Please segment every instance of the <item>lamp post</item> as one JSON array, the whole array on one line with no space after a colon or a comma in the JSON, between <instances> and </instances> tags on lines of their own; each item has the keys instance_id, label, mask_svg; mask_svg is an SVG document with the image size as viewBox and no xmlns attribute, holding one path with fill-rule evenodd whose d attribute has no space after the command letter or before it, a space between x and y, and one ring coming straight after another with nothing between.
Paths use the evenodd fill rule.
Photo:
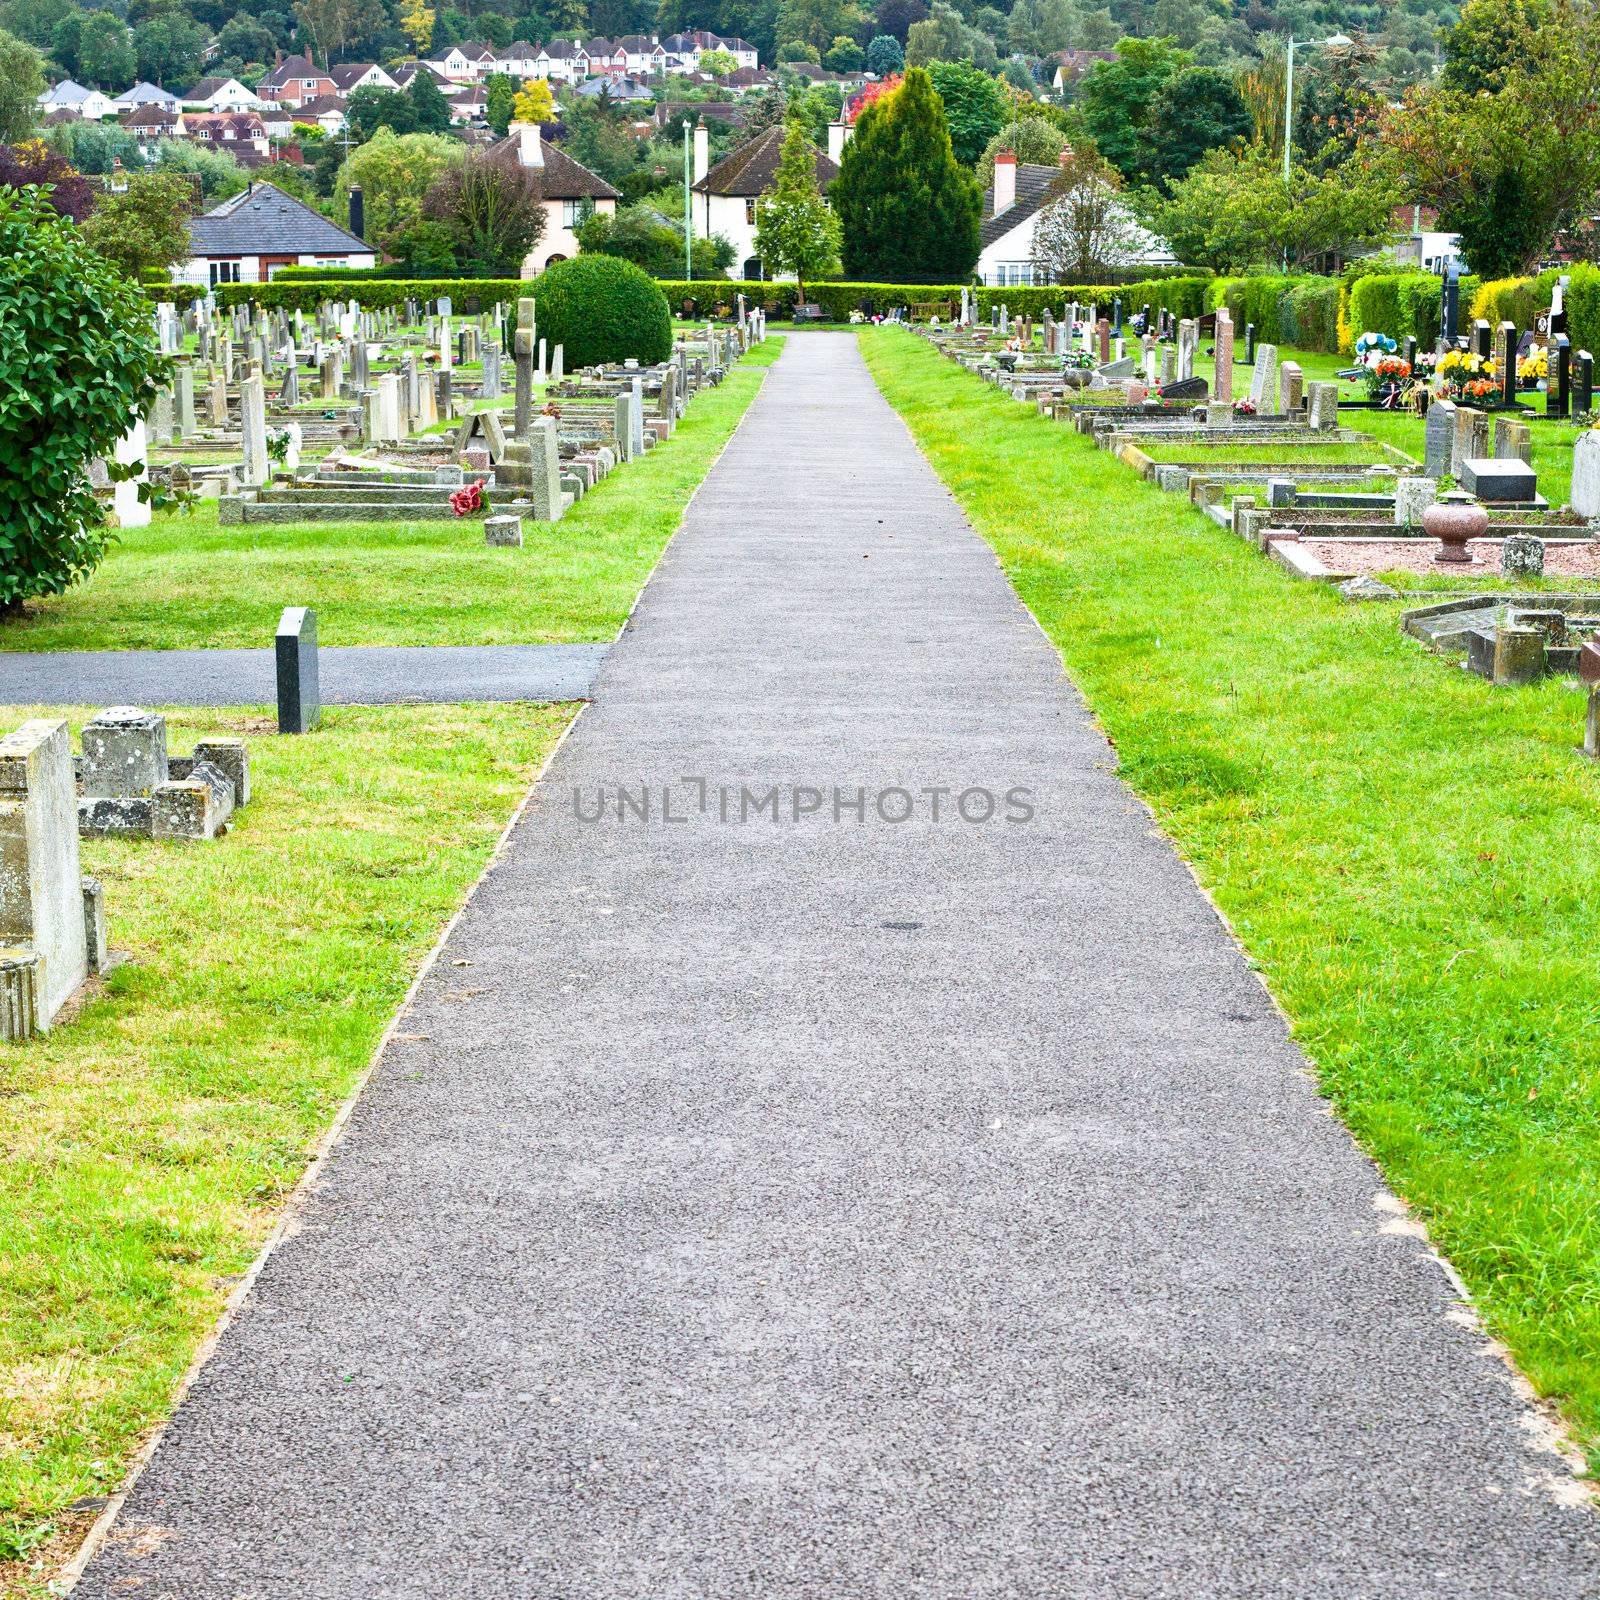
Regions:
<instances>
[{"instance_id":1,"label":"lamp post","mask_svg":"<svg viewBox=\"0 0 1600 1600\"><path fill-rule=\"evenodd\" d=\"M1287 186L1291 175L1293 114L1294 53L1297 48L1317 48L1325 46L1343 47L1351 45L1353 41L1342 33L1321 40L1303 41L1289 40L1287 48L1286 93L1284 133L1284 178Z\"/></svg>"},{"instance_id":2,"label":"lamp post","mask_svg":"<svg viewBox=\"0 0 1600 1600\"><path fill-rule=\"evenodd\" d=\"M692 136L690 119L686 116L683 123L684 145L684 228L686 280L692 280L692 243L693 235L691 177L692 164L691 149Z\"/></svg>"}]
</instances>

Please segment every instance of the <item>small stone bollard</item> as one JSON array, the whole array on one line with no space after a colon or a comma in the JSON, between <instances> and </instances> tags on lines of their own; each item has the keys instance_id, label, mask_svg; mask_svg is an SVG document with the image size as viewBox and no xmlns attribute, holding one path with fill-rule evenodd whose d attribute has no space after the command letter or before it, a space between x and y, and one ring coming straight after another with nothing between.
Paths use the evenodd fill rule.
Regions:
<instances>
[{"instance_id":1,"label":"small stone bollard","mask_svg":"<svg viewBox=\"0 0 1600 1600\"><path fill-rule=\"evenodd\" d=\"M511 515L486 517L484 525L486 545L493 547L523 547L522 518Z\"/></svg>"},{"instance_id":2,"label":"small stone bollard","mask_svg":"<svg viewBox=\"0 0 1600 1600\"><path fill-rule=\"evenodd\" d=\"M1545 541L1536 536L1525 534L1510 534L1502 541L1500 570L1504 576L1515 578L1535 578L1543 575L1545 562Z\"/></svg>"},{"instance_id":3,"label":"small stone bollard","mask_svg":"<svg viewBox=\"0 0 1600 1600\"><path fill-rule=\"evenodd\" d=\"M275 640L276 677L279 731L284 734L306 733L318 725L321 709L316 620L315 613L307 607L286 607L281 616Z\"/></svg>"}]
</instances>

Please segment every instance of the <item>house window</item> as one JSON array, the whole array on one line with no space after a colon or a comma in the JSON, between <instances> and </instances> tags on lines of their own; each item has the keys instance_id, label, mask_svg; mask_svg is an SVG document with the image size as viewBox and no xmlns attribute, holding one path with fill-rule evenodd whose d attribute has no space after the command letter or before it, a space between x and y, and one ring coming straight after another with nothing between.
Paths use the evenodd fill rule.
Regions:
<instances>
[{"instance_id":1,"label":"house window","mask_svg":"<svg viewBox=\"0 0 1600 1600\"><path fill-rule=\"evenodd\" d=\"M238 260L214 260L209 263L209 274L210 282L213 287L222 283L236 283L240 281Z\"/></svg>"},{"instance_id":2,"label":"house window","mask_svg":"<svg viewBox=\"0 0 1600 1600\"><path fill-rule=\"evenodd\" d=\"M301 81L302 90L312 94L316 89L318 80L314 78L308 79L303 78Z\"/></svg>"},{"instance_id":3,"label":"house window","mask_svg":"<svg viewBox=\"0 0 1600 1600\"><path fill-rule=\"evenodd\" d=\"M754 226L756 222L756 200L748 197L745 201L745 221L747 226Z\"/></svg>"},{"instance_id":4,"label":"house window","mask_svg":"<svg viewBox=\"0 0 1600 1600\"><path fill-rule=\"evenodd\" d=\"M567 199L562 202L563 208L563 226L569 230L577 227L582 222L582 209L583 203L581 199Z\"/></svg>"}]
</instances>

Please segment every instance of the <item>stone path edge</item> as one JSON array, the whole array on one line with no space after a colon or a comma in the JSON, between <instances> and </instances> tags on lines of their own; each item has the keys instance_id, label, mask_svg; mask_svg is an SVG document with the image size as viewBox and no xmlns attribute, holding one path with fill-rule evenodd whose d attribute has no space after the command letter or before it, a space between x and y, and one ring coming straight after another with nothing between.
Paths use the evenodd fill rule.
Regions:
<instances>
[{"instance_id":1,"label":"stone path edge","mask_svg":"<svg viewBox=\"0 0 1600 1600\"><path fill-rule=\"evenodd\" d=\"M63 1597L70 1594L105 1543L140 1477L156 1454L175 1415L250 1294L272 1254L289 1235L307 1197L343 1137L356 1106L413 1001L478 891L502 860L507 845L549 769L583 715L587 703L579 702L572 717L545 755L496 840L487 859L427 951L358 1076L329 1123L312 1145L310 1158L261 1247L230 1292L211 1328L204 1334L172 1394L165 1414L133 1454L118 1488L84 1536L76 1551L58 1569L52 1581Z\"/></svg>"},{"instance_id":2,"label":"stone path edge","mask_svg":"<svg viewBox=\"0 0 1600 1600\"><path fill-rule=\"evenodd\" d=\"M1411 1206L1392 1189L1379 1162L1356 1137L1322 1087L1316 1063L1307 1054L1309 1082L1322 1107L1373 1172L1376 1185L1375 1206L1391 1213L1385 1230L1404 1231L1415 1237L1441 1272L1458 1302L1458 1314L1468 1319L1486 1354L1497 1362L1534 1425L1529 1447L1547 1449L1567 1470L1571 1479L1555 1479L1544 1486L1555 1500L1574 1494L1600 1514L1600 1481L1588 1477L1587 1458L1568 1421L1553 1402L1539 1395L1507 1346L1491 1332L1468 1285ZM1034 627L1057 657L1063 674L1073 686L1110 755L1113 769L1121 774L1120 750L1103 725L1092 696L1078 681L1031 606L1015 588L1001 558L976 517L946 477L936 457L923 450L907 418L879 383L862 347L863 364L913 446L926 459L945 490L985 544L1004 581L1012 587ZM1169 834L1148 800L1124 778L1126 792L1142 809L1152 830L1161 836L1217 920L1226 938L1234 945L1297 1048L1305 1053L1292 1017L1276 996L1252 953L1178 841Z\"/></svg>"},{"instance_id":3,"label":"stone path edge","mask_svg":"<svg viewBox=\"0 0 1600 1600\"><path fill-rule=\"evenodd\" d=\"M547 753L497 839L483 867L429 949L356 1080L328 1126L313 1145L311 1158L289 1195L269 1235L227 1298L213 1325L203 1337L173 1393L167 1413L138 1448L125 1471L119 1487L85 1535L75 1553L58 1569L53 1582L68 1596L106 1542L140 1476L156 1454L174 1415L243 1306L271 1255L286 1238L307 1196L342 1138L357 1105L402 1019L481 886L498 865L507 845L549 769L582 717L588 703L579 701L575 713ZM679 521L639 588L614 639L625 633L648 585L680 533L695 499L742 427L770 372L770 365L759 369L759 381L749 404L684 505Z\"/></svg>"}]
</instances>

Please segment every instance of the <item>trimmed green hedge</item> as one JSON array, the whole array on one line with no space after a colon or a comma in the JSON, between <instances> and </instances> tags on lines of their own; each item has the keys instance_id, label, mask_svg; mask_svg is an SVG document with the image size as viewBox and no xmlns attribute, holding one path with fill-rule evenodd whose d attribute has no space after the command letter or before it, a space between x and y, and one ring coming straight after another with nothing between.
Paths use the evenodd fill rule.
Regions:
<instances>
[{"instance_id":1,"label":"trimmed green hedge","mask_svg":"<svg viewBox=\"0 0 1600 1600\"><path fill-rule=\"evenodd\" d=\"M523 295L537 297L539 280L495 279L415 280L320 276L286 281L287 268L270 284L224 284L215 290L219 305L246 304L312 311L325 300L353 300L367 309L393 307L412 297L425 301L448 295L458 307L474 296L485 309L497 301L510 304ZM984 314L1004 302L1013 314L1041 315L1046 306L1058 311L1069 299L1109 308L1113 298L1120 295L1126 311L1147 303L1164 307L1179 316L1199 316L1210 279L1192 275L1141 280L1123 285L977 288L978 309ZM806 285L807 299L822 306L830 319L842 321L871 302L880 311L899 306L960 301L961 286L826 282ZM798 287L792 283L709 280L657 280L675 314L688 297L702 309L731 303L741 291L750 307L760 306L775 318L791 317Z\"/></svg>"},{"instance_id":2,"label":"trimmed green hedge","mask_svg":"<svg viewBox=\"0 0 1600 1600\"><path fill-rule=\"evenodd\" d=\"M381 281L404 281L394 267L376 266L368 268L291 265L279 268L274 275L273 282L291 281L296 282L323 280L366 282Z\"/></svg>"},{"instance_id":3,"label":"trimmed green hedge","mask_svg":"<svg viewBox=\"0 0 1600 1600\"><path fill-rule=\"evenodd\" d=\"M180 307L188 306L204 296L205 290L199 286L186 284L156 283L141 281L139 285L140 290L153 305L164 302Z\"/></svg>"},{"instance_id":4,"label":"trimmed green hedge","mask_svg":"<svg viewBox=\"0 0 1600 1600\"><path fill-rule=\"evenodd\" d=\"M497 302L511 303L521 296L533 293L532 281L519 279L331 279L325 276L305 281L283 281L282 276L267 284L220 284L215 291L217 303L225 308L241 304L313 311L327 300L354 301L365 309L380 309L402 304L409 298L429 301L447 295L458 307L474 296L485 310Z\"/></svg>"},{"instance_id":5,"label":"trimmed green hedge","mask_svg":"<svg viewBox=\"0 0 1600 1600\"><path fill-rule=\"evenodd\" d=\"M672 329L668 305L657 283L635 264L612 255L587 253L547 267L529 286L536 304L540 341L564 348L566 363L575 369L633 358L646 365L666 360L672 350Z\"/></svg>"}]
</instances>

